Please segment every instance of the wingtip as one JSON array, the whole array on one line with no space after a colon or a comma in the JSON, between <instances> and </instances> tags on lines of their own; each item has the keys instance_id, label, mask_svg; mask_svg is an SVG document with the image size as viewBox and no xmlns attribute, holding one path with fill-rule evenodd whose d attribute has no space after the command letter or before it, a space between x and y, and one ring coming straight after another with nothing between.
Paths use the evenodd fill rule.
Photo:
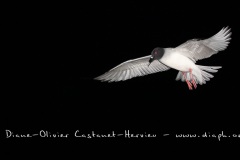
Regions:
<instances>
[{"instance_id":1,"label":"wingtip","mask_svg":"<svg viewBox=\"0 0 240 160\"><path fill-rule=\"evenodd\" d=\"M93 78L93 80L99 80L98 77L94 77L96 78Z\"/></svg>"},{"instance_id":2,"label":"wingtip","mask_svg":"<svg viewBox=\"0 0 240 160\"><path fill-rule=\"evenodd\" d=\"M109 82L111 81L107 78L103 76L106 74L102 74L104 75L101 75L92 79L103 82Z\"/></svg>"},{"instance_id":3,"label":"wingtip","mask_svg":"<svg viewBox=\"0 0 240 160\"><path fill-rule=\"evenodd\" d=\"M223 27L220 31L213 36L212 36L214 40L221 41L219 42L224 42L225 47L222 48L222 50L226 48L226 47L229 43L229 42L231 39L231 34L232 36L231 29L228 25L227 27Z\"/></svg>"},{"instance_id":4,"label":"wingtip","mask_svg":"<svg viewBox=\"0 0 240 160\"><path fill-rule=\"evenodd\" d=\"M96 80L101 81L103 80L102 77L103 76L99 76L92 79Z\"/></svg>"},{"instance_id":5,"label":"wingtip","mask_svg":"<svg viewBox=\"0 0 240 160\"><path fill-rule=\"evenodd\" d=\"M99 80L99 78L100 76L93 78L95 80Z\"/></svg>"},{"instance_id":6,"label":"wingtip","mask_svg":"<svg viewBox=\"0 0 240 160\"><path fill-rule=\"evenodd\" d=\"M231 30L232 29L228 26L224 27L221 29L225 31L227 30Z\"/></svg>"},{"instance_id":7,"label":"wingtip","mask_svg":"<svg viewBox=\"0 0 240 160\"><path fill-rule=\"evenodd\" d=\"M230 36L231 34L231 28L228 26L225 27L224 26L222 30L224 34Z\"/></svg>"}]
</instances>

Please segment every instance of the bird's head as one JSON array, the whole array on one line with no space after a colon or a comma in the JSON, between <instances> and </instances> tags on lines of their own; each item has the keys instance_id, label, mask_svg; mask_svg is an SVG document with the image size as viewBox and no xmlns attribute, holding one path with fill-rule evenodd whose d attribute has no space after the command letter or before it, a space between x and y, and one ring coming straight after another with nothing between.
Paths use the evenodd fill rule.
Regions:
<instances>
[{"instance_id":1,"label":"bird's head","mask_svg":"<svg viewBox=\"0 0 240 160\"><path fill-rule=\"evenodd\" d=\"M164 48L157 47L156 49L155 47L151 53L151 56L149 60L149 65L148 66L155 60L160 60L164 54L165 50L164 52Z\"/></svg>"}]
</instances>

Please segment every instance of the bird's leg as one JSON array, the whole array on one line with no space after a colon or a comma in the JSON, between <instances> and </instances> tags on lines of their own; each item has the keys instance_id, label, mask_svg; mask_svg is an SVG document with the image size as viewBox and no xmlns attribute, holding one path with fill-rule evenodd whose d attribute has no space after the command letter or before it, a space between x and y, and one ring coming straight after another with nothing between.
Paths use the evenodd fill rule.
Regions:
<instances>
[{"instance_id":1,"label":"bird's leg","mask_svg":"<svg viewBox=\"0 0 240 160\"><path fill-rule=\"evenodd\" d=\"M190 72L191 82L196 90L197 86L196 82L193 77L192 73L192 69L189 69Z\"/></svg>"},{"instance_id":2,"label":"bird's leg","mask_svg":"<svg viewBox=\"0 0 240 160\"><path fill-rule=\"evenodd\" d=\"M192 84L187 80L186 73L184 72L182 72L183 75L186 80L186 82L188 86L189 90L192 90Z\"/></svg>"}]
</instances>

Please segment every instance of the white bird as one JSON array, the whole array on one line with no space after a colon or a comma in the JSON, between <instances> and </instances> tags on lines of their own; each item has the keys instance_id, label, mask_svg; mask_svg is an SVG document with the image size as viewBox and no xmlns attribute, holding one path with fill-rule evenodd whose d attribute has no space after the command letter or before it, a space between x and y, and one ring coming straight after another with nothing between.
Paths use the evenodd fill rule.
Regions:
<instances>
[{"instance_id":1,"label":"white bird","mask_svg":"<svg viewBox=\"0 0 240 160\"><path fill-rule=\"evenodd\" d=\"M212 73L217 72L217 69L221 69L221 66L207 66L195 65L196 61L201 59L208 58L214 54L215 54L226 49L229 43L231 34L230 30L231 29L227 27L222 29L215 35L207 39L201 40L193 39L186 42L175 48L162 48L158 47L153 49L151 55L131 60L124 62L117 66L100 76L95 78L97 80L112 82L117 81L124 81L136 77L154 73L167 70L171 68L175 69L179 71L177 75L176 80L186 81L189 89L197 88L197 84L203 85L213 77Z\"/></svg>"}]
</instances>

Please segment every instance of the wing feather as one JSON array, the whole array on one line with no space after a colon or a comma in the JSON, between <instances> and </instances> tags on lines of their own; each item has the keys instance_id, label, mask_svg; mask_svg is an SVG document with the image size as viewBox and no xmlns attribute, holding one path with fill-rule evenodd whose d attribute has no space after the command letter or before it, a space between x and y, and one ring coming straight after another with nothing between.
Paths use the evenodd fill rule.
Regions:
<instances>
[{"instance_id":1,"label":"wing feather","mask_svg":"<svg viewBox=\"0 0 240 160\"><path fill-rule=\"evenodd\" d=\"M218 53L218 52L223 50L226 49L229 43L231 34L231 29L227 27L222 29L218 32L218 33L211 37L207 39L203 40L199 40L193 39L186 42L177 47L176 48L176 49L180 49L182 51L181 53L183 54L194 61L200 60L201 59L208 58L214 54Z\"/></svg>"},{"instance_id":2,"label":"wing feather","mask_svg":"<svg viewBox=\"0 0 240 160\"><path fill-rule=\"evenodd\" d=\"M131 60L124 62L113 68L107 72L100 76L95 78L97 80L112 82L117 81L122 81L130 79L134 77L143 76L149 74L155 73L160 71L164 71L170 69L169 67L158 61L153 61L150 66L148 66L150 57L150 56L151 55L147 56Z\"/></svg>"}]
</instances>

